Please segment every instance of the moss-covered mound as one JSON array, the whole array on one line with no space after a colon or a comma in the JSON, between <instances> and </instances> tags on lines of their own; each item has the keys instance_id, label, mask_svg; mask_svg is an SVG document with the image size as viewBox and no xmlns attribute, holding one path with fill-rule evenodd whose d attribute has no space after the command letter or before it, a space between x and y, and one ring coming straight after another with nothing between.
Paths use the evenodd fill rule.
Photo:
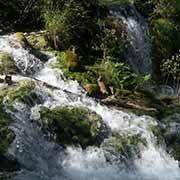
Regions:
<instances>
[{"instance_id":1,"label":"moss-covered mound","mask_svg":"<svg viewBox=\"0 0 180 180\"><path fill-rule=\"evenodd\" d=\"M13 104L11 103L18 102L23 103L27 105L32 106L41 102L42 98L41 96L36 89L36 85L35 81L29 80L20 80L12 86L5 87L1 87L0 90L0 98L2 98L9 104Z\"/></svg>"},{"instance_id":2,"label":"moss-covered mound","mask_svg":"<svg viewBox=\"0 0 180 180\"><path fill-rule=\"evenodd\" d=\"M147 144L146 140L139 135L140 134L134 135L125 135L117 133L113 133L112 137L108 139L106 139L102 145L102 147L105 151L106 152L114 155L119 158L123 160L124 158L126 159L130 159L135 157L139 157L140 156L139 152L139 145L143 145L146 146Z\"/></svg>"},{"instance_id":3,"label":"moss-covered mound","mask_svg":"<svg viewBox=\"0 0 180 180\"><path fill-rule=\"evenodd\" d=\"M47 108L45 107L41 107L40 111L42 127L45 131L49 131L51 133L56 136L57 140L58 143L67 144L67 145L72 144L79 144L83 147L85 147L89 145L93 145L98 143L99 138L100 134L103 130L102 120L100 116L93 112L84 108L68 107L56 107L52 109Z\"/></svg>"},{"instance_id":4,"label":"moss-covered mound","mask_svg":"<svg viewBox=\"0 0 180 180\"><path fill-rule=\"evenodd\" d=\"M10 88L7 92L7 99L9 103L11 103L15 101L20 102L22 102L29 105L35 104L32 102L34 101L38 98L35 90L35 82L30 80L21 80L23 81L19 81L16 87L14 87Z\"/></svg>"},{"instance_id":5,"label":"moss-covered mound","mask_svg":"<svg viewBox=\"0 0 180 180\"><path fill-rule=\"evenodd\" d=\"M0 74L16 74L17 72L18 71L16 66L15 65L14 60L11 54L10 54L6 52L0 52Z\"/></svg>"}]
</instances>

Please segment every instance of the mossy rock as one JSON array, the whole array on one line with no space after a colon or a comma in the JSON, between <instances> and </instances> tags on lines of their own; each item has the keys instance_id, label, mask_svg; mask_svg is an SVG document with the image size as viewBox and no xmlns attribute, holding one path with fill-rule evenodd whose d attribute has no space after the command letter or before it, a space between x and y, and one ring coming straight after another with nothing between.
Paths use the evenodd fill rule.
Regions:
<instances>
[{"instance_id":1,"label":"mossy rock","mask_svg":"<svg viewBox=\"0 0 180 180\"><path fill-rule=\"evenodd\" d=\"M124 159L131 159L135 157L139 157L140 156L139 151L140 150L139 147L141 145L146 146L147 144L146 140L143 138L142 138L140 134L134 135L128 135L117 133L113 133L111 138L105 139L104 144L103 142L102 147L105 151L105 152L116 155L118 157Z\"/></svg>"},{"instance_id":2,"label":"mossy rock","mask_svg":"<svg viewBox=\"0 0 180 180\"><path fill-rule=\"evenodd\" d=\"M38 50L42 50L42 51L51 49L49 45L49 43L45 34L43 33L37 33L35 34L29 35L26 37L29 44L34 48Z\"/></svg>"},{"instance_id":3,"label":"mossy rock","mask_svg":"<svg viewBox=\"0 0 180 180\"><path fill-rule=\"evenodd\" d=\"M14 140L15 136L14 134L8 127L12 121L12 118L7 114L3 108L2 102L0 102L0 154L5 153L7 149L13 140Z\"/></svg>"},{"instance_id":4,"label":"mossy rock","mask_svg":"<svg viewBox=\"0 0 180 180\"><path fill-rule=\"evenodd\" d=\"M12 56L12 55L6 52L0 52L0 73L3 74L16 74L18 71L17 67L15 65L14 60Z\"/></svg>"},{"instance_id":5,"label":"mossy rock","mask_svg":"<svg viewBox=\"0 0 180 180\"><path fill-rule=\"evenodd\" d=\"M21 47L25 47L23 48L28 47L29 47L29 44L23 32L17 32L15 33L16 41L16 46Z\"/></svg>"},{"instance_id":6,"label":"mossy rock","mask_svg":"<svg viewBox=\"0 0 180 180\"><path fill-rule=\"evenodd\" d=\"M52 109L47 108L45 107L41 107L40 109L41 121L42 128L45 132L47 131L56 136L57 142L60 143L67 145L75 144L79 144L83 147L85 147L89 145L94 145L98 143L98 138L103 130L102 120L100 116L99 116L94 112L91 111L84 108L70 107L66 106L68 107L56 107Z\"/></svg>"},{"instance_id":7,"label":"mossy rock","mask_svg":"<svg viewBox=\"0 0 180 180\"><path fill-rule=\"evenodd\" d=\"M163 131L162 130L159 126L160 125L149 125L149 128L156 138L158 146L159 145L160 145L165 143L163 135Z\"/></svg>"},{"instance_id":8,"label":"mossy rock","mask_svg":"<svg viewBox=\"0 0 180 180\"><path fill-rule=\"evenodd\" d=\"M84 86L85 89L87 93L90 97L98 97L100 94L101 93L99 88L97 84L88 84Z\"/></svg>"},{"instance_id":9,"label":"mossy rock","mask_svg":"<svg viewBox=\"0 0 180 180\"><path fill-rule=\"evenodd\" d=\"M39 99L35 89L36 85L34 81L28 80L22 80L18 82L17 86L13 87L9 89L8 90L6 96L7 101L10 103L17 102L21 102L31 106L35 104L38 100Z\"/></svg>"}]
</instances>

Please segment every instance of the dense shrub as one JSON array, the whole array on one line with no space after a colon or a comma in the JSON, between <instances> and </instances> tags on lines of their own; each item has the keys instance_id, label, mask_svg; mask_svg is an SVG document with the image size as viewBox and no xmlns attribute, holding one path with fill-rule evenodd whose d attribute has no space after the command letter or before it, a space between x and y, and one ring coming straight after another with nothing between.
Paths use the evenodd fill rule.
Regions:
<instances>
[{"instance_id":1,"label":"dense shrub","mask_svg":"<svg viewBox=\"0 0 180 180\"><path fill-rule=\"evenodd\" d=\"M0 28L7 30L11 30L12 32L12 28L17 30L30 29L34 28L41 27L42 24L40 20L40 15L42 4L42 0L14 0L8 1L0 0L0 18L2 22L0 22L2 27Z\"/></svg>"}]
</instances>

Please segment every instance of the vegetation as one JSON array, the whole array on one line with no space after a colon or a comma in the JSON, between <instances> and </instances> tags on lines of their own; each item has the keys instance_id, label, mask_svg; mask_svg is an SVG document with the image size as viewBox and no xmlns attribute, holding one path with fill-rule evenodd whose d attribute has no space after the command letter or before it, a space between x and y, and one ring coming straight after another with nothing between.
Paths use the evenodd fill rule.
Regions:
<instances>
[{"instance_id":1,"label":"vegetation","mask_svg":"<svg viewBox=\"0 0 180 180\"><path fill-rule=\"evenodd\" d=\"M167 149L176 159L180 160L180 137L178 133L172 133L174 123L179 124L180 105L179 101L180 91L180 0L71 0L14 0L8 1L0 0L0 29L7 31L15 31L16 41L15 48L23 47L43 60L42 51L49 51L57 56L57 60L50 63L50 67L63 69L65 76L70 79L77 80L87 92L88 96L96 98L106 105L115 107L122 110L135 113L138 115L149 115L159 119L157 126L150 126L149 129L157 138L157 144L166 143ZM95 113L82 107L78 108L72 107L61 107L49 108L41 106L39 111L40 115L39 124L44 132L49 135L49 132L57 142L66 145L80 145L84 148L90 145L99 145L101 140L100 136L103 132L105 128L100 117ZM128 14L131 6L135 6L139 12L146 18L149 24L149 33L152 44L152 52L154 67L160 84L171 85L175 90L176 96L165 96L160 93L160 86L151 79L151 75L147 74L137 74L126 64L125 55L126 51L132 42L127 39L127 24L112 15L109 11L118 7L122 10L124 7ZM12 120L10 116L4 111L3 100L9 105L15 102L23 103L31 107L40 102L41 98L36 90L36 85L35 81L23 80L5 87L2 83L0 89L0 155L5 153L8 147L14 138L14 134L8 127ZM139 135L126 135L117 133L113 133L111 137L105 140L102 146L105 150L110 151L126 158L130 158L135 155L139 156L139 145L146 145L147 142ZM0 52L0 74L5 75L13 75L19 73L11 53L4 52ZM28 34L22 33L28 31L35 31L38 30L44 30L39 32ZM153 90L149 88L152 84L156 84ZM0 84L5 81L1 77Z\"/></svg>"},{"instance_id":2,"label":"vegetation","mask_svg":"<svg viewBox=\"0 0 180 180\"><path fill-rule=\"evenodd\" d=\"M88 110L84 108L66 107L56 107L52 109L49 109L45 107L41 107L40 112L41 117L42 121L42 129L46 132L48 131L52 133L56 138L57 142L64 144L79 144L83 147L87 147L85 146L90 145L96 144L98 139L98 135L102 130L102 121L100 117L95 113Z\"/></svg>"},{"instance_id":3,"label":"vegetation","mask_svg":"<svg viewBox=\"0 0 180 180\"><path fill-rule=\"evenodd\" d=\"M134 135L125 135L117 133L114 133L111 138L105 140L102 146L104 150L108 152L109 151L114 154L119 154L119 156L123 156L121 158L122 160L127 159L133 159L131 158L136 157L140 156L139 151L139 145L143 145L146 146L147 144L146 140L139 135L140 134Z\"/></svg>"},{"instance_id":4,"label":"vegetation","mask_svg":"<svg viewBox=\"0 0 180 180\"><path fill-rule=\"evenodd\" d=\"M4 52L0 52L0 74L16 74L17 72L17 66L16 68L14 60L11 54Z\"/></svg>"}]
</instances>

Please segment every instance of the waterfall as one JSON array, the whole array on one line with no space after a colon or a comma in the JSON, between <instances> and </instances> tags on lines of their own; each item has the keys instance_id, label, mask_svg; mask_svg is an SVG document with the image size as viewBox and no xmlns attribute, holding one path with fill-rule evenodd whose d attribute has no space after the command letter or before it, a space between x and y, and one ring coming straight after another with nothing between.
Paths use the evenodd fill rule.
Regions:
<instances>
[{"instance_id":1,"label":"waterfall","mask_svg":"<svg viewBox=\"0 0 180 180\"><path fill-rule=\"evenodd\" d=\"M120 8L116 8L115 10L111 10L110 12L111 16L112 16L123 21L126 26L127 37L129 42L129 45L126 53L125 54L126 61L134 71L138 73L147 74L147 73L152 75L153 71L152 68L151 49L151 45L150 40L148 36L148 30L149 32L148 24L145 19L145 18L140 15L140 14L133 5L131 6Z\"/></svg>"},{"instance_id":2,"label":"waterfall","mask_svg":"<svg viewBox=\"0 0 180 180\"><path fill-rule=\"evenodd\" d=\"M155 125L157 124L156 120L148 116L138 116L111 108L102 105L92 98L88 97L81 86L75 81L69 80L64 77L62 69L52 69L48 64L56 60L56 58L50 58L48 62L44 65L36 58L26 50L22 48L15 49L11 43L14 42L13 36L0 36L0 51L4 51L12 53L17 65L21 70L21 74L13 76L13 81L18 81L21 79L31 79L36 82L36 90L41 96L39 103L31 107L21 103L14 103L15 112L7 107L6 111L12 115L14 122L10 127L16 133L16 138L12 144L8 151L16 157L20 164L22 170L12 176L12 180L101 180L105 179L110 180L118 180L122 179L129 180L180 180L180 169L178 163L166 152L164 148L156 145L156 139L152 132L148 128L150 124ZM40 106L53 107L70 105L76 107L85 107L95 112L101 116L104 122L109 128L111 132L117 132L129 135L141 134L141 136L147 140L147 146L140 147L140 158L136 158L130 161L125 166L121 160L115 161L114 155L110 153L108 158L112 161L107 161L106 153L102 146L98 147L91 146L85 149L78 147L71 146L65 147L49 140L42 132L40 128L35 122L40 117L38 110ZM22 64L26 64L26 66L18 66L18 61ZM26 70L32 70L36 73L31 73ZM42 81L51 86L45 86ZM38 65L38 69L34 68Z\"/></svg>"}]
</instances>

